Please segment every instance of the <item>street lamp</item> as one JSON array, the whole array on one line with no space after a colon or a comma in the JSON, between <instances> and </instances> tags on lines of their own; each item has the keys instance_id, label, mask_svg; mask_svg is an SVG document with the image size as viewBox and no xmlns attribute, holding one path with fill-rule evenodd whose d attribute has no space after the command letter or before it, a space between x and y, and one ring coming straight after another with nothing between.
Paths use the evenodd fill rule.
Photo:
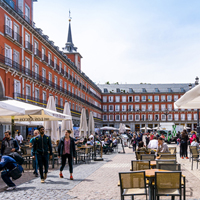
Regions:
<instances>
[{"instance_id":1,"label":"street lamp","mask_svg":"<svg viewBox=\"0 0 200 200\"><path fill-rule=\"evenodd\" d=\"M167 116L169 113L169 112L166 108L164 114L166 117L166 122L167 120Z\"/></svg>"},{"instance_id":2,"label":"street lamp","mask_svg":"<svg viewBox=\"0 0 200 200\"><path fill-rule=\"evenodd\" d=\"M199 120L199 109L197 109L197 132L198 136L200 133ZM197 76L195 79L195 85L198 85L199 83L199 79Z\"/></svg>"}]
</instances>

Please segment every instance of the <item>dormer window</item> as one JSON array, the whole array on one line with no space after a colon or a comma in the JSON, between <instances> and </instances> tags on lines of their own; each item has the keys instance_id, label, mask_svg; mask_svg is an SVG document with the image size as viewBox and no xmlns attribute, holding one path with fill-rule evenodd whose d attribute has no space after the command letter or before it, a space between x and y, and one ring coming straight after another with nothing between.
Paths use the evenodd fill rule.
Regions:
<instances>
[{"instance_id":1,"label":"dormer window","mask_svg":"<svg viewBox=\"0 0 200 200\"><path fill-rule=\"evenodd\" d=\"M107 88L104 88L104 93L108 93L108 92Z\"/></svg>"},{"instance_id":2,"label":"dormer window","mask_svg":"<svg viewBox=\"0 0 200 200\"><path fill-rule=\"evenodd\" d=\"M180 88L181 90L181 92L185 92L185 89L184 88Z\"/></svg>"},{"instance_id":3,"label":"dormer window","mask_svg":"<svg viewBox=\"0 0 200 200\"><path fill-rule=\"evenodd\" d=\"M157 88L155 88L155 92L158 93L159 91L159 89Z\"/></svg>"},{"instance_id":4,"label":"dormer window","mask_svg":"<svg viewBox=\"0 0 200 200\"><path fill-rule=\"evenodd\" d=\"M129 93L133 93L133 89L131 88L129 88Z\"/></svg>"},{"instance_id":5,"label":"dormer window","mask_svg":"<svg viewBox=\"0 0 200 200\"><path fill-rule=\"evenodd\" d=\"M144 88L142 88L142 92L145 93L146 91L146 89Z\"/></svg>"},{"instance_id":6,"label":"dormer window","mask_svg":"<svg viewBox=\"0 0 200 200\"><path fill-rule=\"evenodd\" d=\"M168 88L168 92L172 92L172 89L170 88Z\"/></svg>"},{"instance_id":7,"label":"dormer window","mask_svg":"<svg viewBox=\"0 0 200 200\"><path fill-rule=\"evenodd\" d=\"M120 89L118 87L116 90L117 93L120 93Z\"/></svg>"}]
</instances>

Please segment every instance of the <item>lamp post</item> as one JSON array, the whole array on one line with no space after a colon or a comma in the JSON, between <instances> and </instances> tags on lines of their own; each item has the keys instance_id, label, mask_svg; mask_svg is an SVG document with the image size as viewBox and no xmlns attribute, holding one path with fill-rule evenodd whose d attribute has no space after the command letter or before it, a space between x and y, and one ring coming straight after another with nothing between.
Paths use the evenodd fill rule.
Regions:
<instances>
[{"instance_id":1,"label":"lamp post","mask_svg":"<svg viewBox=\"0 0 200 200\"><path fill-rule=\"evenodd\" d=\"M166 108L164 114L166 117L166 123L167 121L167 116L169 113L169 112Z\"/></svg>"},{"instance_id":2,"label":"lamp post","mask_svg":"<svg viewBox=\"0 0 200 200\"><path fill-rule=\"evenodd\" d=\"M199 109L197 109L197 133L198 137L200 133L199 120ZM198 85L199 83L199 79L197 76L195 79L195 85Z\"/></svg>"}]
</instances>

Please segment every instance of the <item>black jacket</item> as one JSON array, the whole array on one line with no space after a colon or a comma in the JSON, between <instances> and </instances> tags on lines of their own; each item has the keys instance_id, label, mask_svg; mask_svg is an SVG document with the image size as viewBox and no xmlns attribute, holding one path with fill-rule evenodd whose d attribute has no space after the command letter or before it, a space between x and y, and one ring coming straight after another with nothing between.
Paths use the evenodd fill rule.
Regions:
<instances>
[{"instance_id":1,"label":"black jacket","mask_svg":"<svg viewBox=\"0 0 200 200\"><path fill-rule=\"evenodd\" d=\"M8 142L7 139L4 139L2 142L1 151L1 155L4 155L4 153L6 146L6 142L9 148L10 147L15 148L16 153L19 149L19 146L17 142L14 138L11 137L11 138Z\"/></svg>"},{"instance_id":2,"label":"black jacket","mask_svg":"<svg viewBox=\"0 0 200 200\"><path fill-rule=\"evenodd\" d=\"M61 138L58 146L58 156L62 156L63 155L64 145L65 136ZM75 149L75 143L73 138L71 136L70 139L70 155L73 157L75 157L76 154Z\"/></svg>"},{"instance_id":3,"label":"black jacket","mask_svg":"<svg viewBox=\"0 0 200 200\"><path fill-rule=\"evenodd\" d=\"M35 152L37 154L45 155L43 154L48 154L48 151L50 151L50 155L52 155L52 147L51 140L50 136L48 136L44 134L44 135L42 138L41 135L39 135L34 138L33 145L33 156L35 156Z\"/></svg>"}]
</instances>

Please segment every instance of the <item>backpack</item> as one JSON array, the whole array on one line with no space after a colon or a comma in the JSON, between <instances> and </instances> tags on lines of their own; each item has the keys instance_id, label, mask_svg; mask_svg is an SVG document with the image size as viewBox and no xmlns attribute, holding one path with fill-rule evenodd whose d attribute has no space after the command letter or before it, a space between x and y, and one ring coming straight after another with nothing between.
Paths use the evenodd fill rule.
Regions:
<instances>
[{"instance_id":1,"label":"backpack","mask_svg":"<svg viewBox=\"0 0 200 200\"><path fill-rule=\"evenodd\" d=\"M13 168L10 172L9 170L8 174L11 178L12 177L13 180L15 180L19 179L22 175L21 171L19 169L17 164L17 167Z\"/></svg>"},{"instance_id":2,"label":"backpack","mask_svg":"<svg viewBox=\"0 0 200 200\"><path fill-rule=\"evenodd\" d=\"M13 152L8 155L8 156L12 157L19 165L22 165L24 162L24 158L16 152Z\"/></svg>"}]
</instances>

